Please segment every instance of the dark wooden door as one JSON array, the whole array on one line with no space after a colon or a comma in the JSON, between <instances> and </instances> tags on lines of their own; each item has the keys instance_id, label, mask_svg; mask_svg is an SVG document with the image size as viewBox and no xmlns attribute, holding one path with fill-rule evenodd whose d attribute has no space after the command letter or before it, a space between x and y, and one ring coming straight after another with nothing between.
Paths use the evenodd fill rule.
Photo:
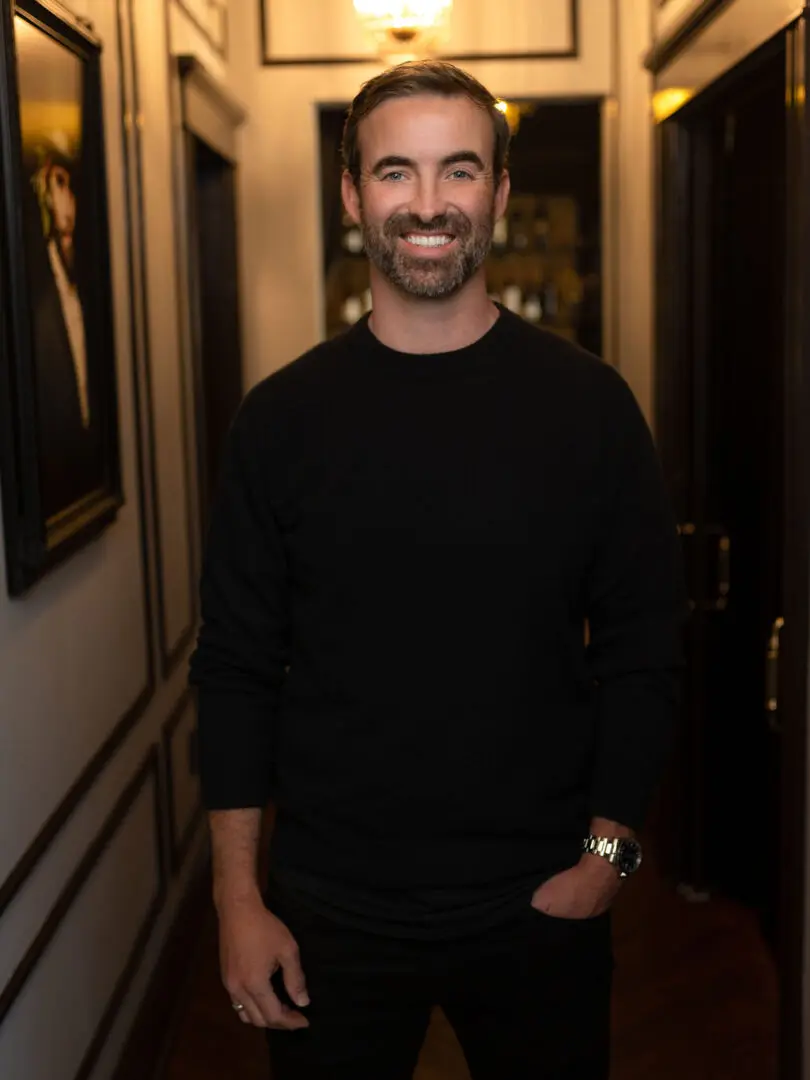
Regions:
<instances>
[{"instance_id":1,"label":"dark wooden door","mask_svg":"<svg viewBox=\"0 0 810 1080\"><path fill-rule=\"evenodd\" d=\"M225 438L243 396L237 231L236 166L190 133L187 137L187 166L190 185L190 227L192 302L194 337L195 388L200 504L203 532L206 527L211 499L216 485Z\"/></svg>"},{"instance_id":2,"label":"dark wooden door","mask_svg":"<svg viewBox=\"0 0 810 1080\"><path fill-rule=\"evenodd\" d=\"M659 353L658 424L662 454L680 517L692 608L688 639L688 691L679 753L670 779L676 828L665 837L660 859L678 880L700 891L719 891L755 909L767 936L774 938L779 898L781 742L767 711L768 647L776 620L782 616L782 565L784 530L784 379L786 367L786 193L785 46L774 42L743 74L695 101L686 114L661 133L662 194L671 214L659 254L664 262L661 333Z\"/></svg>"},{"instance_id":3,"label":"dark wooden door","mask_svg":"<svg viewBox=\"0 0 810 1080\"><path fill-rule=\"evenodd\" d=\"M802 1075L805 986L808 615L810 584L810 138L805 90L810 61L806 20L803 16L657 127L658 154L656 433L682 530L692 608L689 630L687 690L678 750L664 789L653 836L658 864L671 880L709 894L727 894L753 910L776 958L780 995L779 1080L797 1080Z\"/></svg>"},{"instance_id":4,"label":"dark wooden door","mask_svg":"<svg viewBox=\"0 0 810 1080\"><path fill-rule=\"evenodd\" d=\"M775 940L779 877L780 783L780 738L766 709L767 655L775 621L782 616L782 561L784 521L784 462L782 453L785 357L786 189L785 60L779 52L758 71L708 111L700 137L708 156L709 210L705 344L701 358L703 505L696 509L706 569L701 604L705 620L705 851L707 883L757 910L768 938Z\"/></svg>"}]
</instances>

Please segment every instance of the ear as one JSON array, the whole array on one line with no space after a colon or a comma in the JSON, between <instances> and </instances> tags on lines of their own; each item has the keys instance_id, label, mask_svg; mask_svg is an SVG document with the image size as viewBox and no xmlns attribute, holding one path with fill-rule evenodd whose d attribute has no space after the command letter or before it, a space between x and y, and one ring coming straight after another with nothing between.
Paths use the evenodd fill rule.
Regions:
<instances>
[{"instance_id":1,"label":"ear","mask_svg":"<svg viewBox=\"0 0 810 1080\"><path fill-rule=\"evenodd\" d=\"M498 220L503 217L506 211L511 185L508 171L504 170L501 175L499 183L495 193L495 219Z\"/></svg>"},{"instance_id":2,"label":"ear","mask_svg":"<svg viewBox=\"0 0 810 1080\"><path fill-rule=\"evenodd\" d=\"M343 171L341 182L341 191L344 208L349 216L355 224L360 224L360 195L353 178L347 169Z\"/></svg>"}]
</instances>

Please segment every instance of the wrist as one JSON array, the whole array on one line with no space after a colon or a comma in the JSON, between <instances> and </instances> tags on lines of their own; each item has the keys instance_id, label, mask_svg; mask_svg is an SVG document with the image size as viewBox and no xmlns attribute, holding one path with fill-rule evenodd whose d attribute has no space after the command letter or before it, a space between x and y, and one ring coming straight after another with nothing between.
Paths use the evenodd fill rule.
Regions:
<instances>
[{"instance_id":1,"label":"wrist","mask_svg":"<svg viewBox=\"0 0 810 1080\"><path fill-rule=\"evenodd\" d=\"M618 822L602 817L595 817L591 819L589 829L590 835L599 837L620 838L626 838L635 839L635 833L631 828Z\"/></svg>"},{"instance_id":2,"label":"wrist","mask_svg":"<svg viewBox=\"0 0 810 1080\"><path fill-rule=\"evenodd\" d=\"M256 882L242 882L238 883L226 883L216 884L213 891L213 902L218 915L226 914L230 911L248 909L259 905L264 906L262 894Z\"/></svg>"},{"instance_id":3,"label":"wrist","mask_svg":"<svg viewBox=\"0 0 810 1080\"><path fill-rule=\"evenodd\" d=\"M621 874L617 867L601 856L597 854L587 853L583 853L580 859L579 864L582 872L595 879L610 881L617 880L621 880Z\"/></svg>"}]
</instances>

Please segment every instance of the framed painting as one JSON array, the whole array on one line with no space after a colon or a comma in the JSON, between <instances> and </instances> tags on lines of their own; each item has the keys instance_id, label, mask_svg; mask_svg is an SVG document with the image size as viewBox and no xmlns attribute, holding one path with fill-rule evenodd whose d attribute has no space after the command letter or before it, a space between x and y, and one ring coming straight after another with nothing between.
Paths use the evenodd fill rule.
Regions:
<instances>
[{"instance_id":1,"label":"framed painting","mask_svg":"<svg viewBox=\"0 0 810 1080\"><path fill-rule=\"evenodd\" d=\"M84 26L59 14L56 6L33 0L0 5L0 163L3 169L0 202L0 466L8 590L16 597L112 524L123 502L119 459L117 400L103 128L100 44Z\"/></svg>"}]
</instances>

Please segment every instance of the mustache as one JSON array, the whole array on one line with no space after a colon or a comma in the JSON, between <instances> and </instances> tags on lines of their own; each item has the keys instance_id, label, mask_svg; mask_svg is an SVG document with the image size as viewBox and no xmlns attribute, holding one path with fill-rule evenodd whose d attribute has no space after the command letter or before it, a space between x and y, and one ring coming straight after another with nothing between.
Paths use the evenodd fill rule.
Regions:
<instances>
[{"instance_id":1,"label":"mustache","mask_svg":"<svg viewBox=\"0 0 810 1080\"><path fill-rule=\"evenodd\" d=\"M385 222L384 231L387 237L394 238L404 235L410 232L445 234L461 237L468 235L472 227L468 218L462 214L452 214L444 213L426 221L416 215L404 213L394 215Z\"/></svg>"}]
</instances>

